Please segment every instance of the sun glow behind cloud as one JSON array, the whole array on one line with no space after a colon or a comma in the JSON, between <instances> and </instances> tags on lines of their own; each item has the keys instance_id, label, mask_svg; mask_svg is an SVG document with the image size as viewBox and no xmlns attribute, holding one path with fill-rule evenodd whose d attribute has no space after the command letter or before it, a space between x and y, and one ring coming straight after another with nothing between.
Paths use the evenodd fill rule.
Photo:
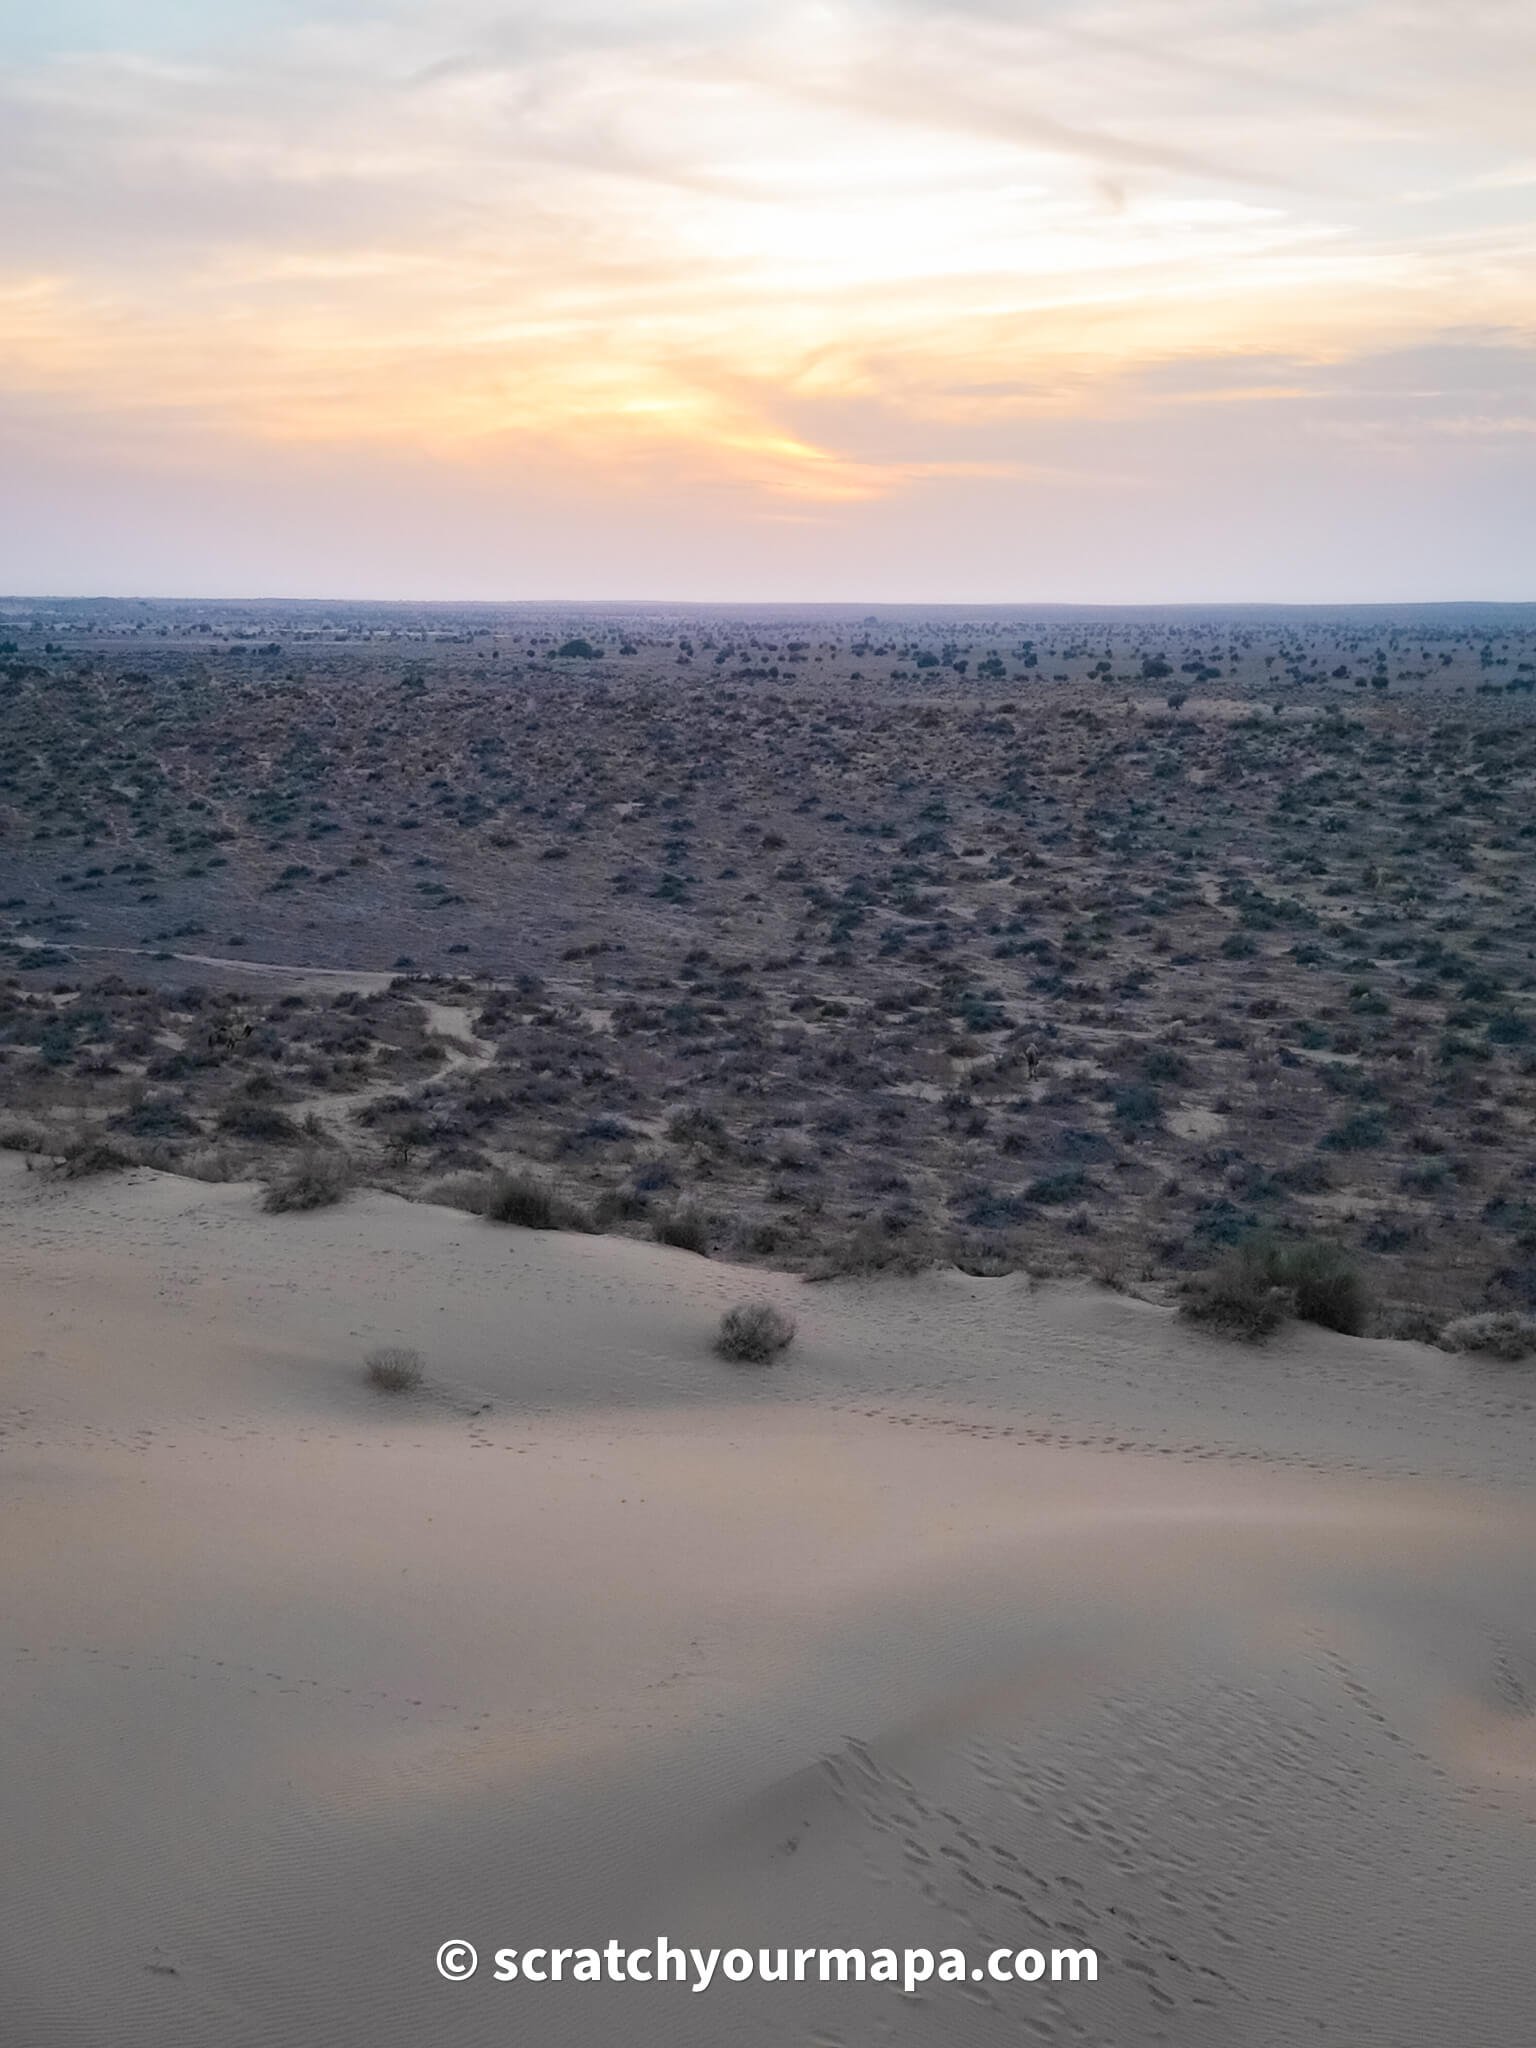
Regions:
<instances>
[{"instance_id":1,"label":"sun glow behind cloud","mask_svg":"<svg viewBox=\"0 0 1536 2048\"><path fill-rule=\"evenodd\" d=\"M355 507L361 549L382 474L430 482L436 565L459 518L466 571L443 594L524 588L526 567L486 586L485 522L527 539L544 589L637 591L604 522L640 506L654 530L634 560L677 592L794 595L812 556L769 544L787 514L820 534L819 570L853 592L937 577L921 594L997 595L996 521L1043 539L1056 584L1033 595L1222 595L1197 575L1161 592L1141 587L1153 558L1097 544L1154 494L1196 547L1206 499L1245 450L1284 508L1311 489L1384 505L1410 472L1427 492L1486 484L1494 559L1529 506L1536 228L1525 106L1536 28L1526 8L1386 0L1316 7L1206 0L992 6L985 0L630 0L619 6L369 0L153 9L135 46L135 10L60 3L53 39L34 22L8 65L0 278L0 407L15 532L51 587L120 587L97 537L75 567L36 514L62 472L110 505L137 480L165 535L152 577L171 590L187 479L229 510L227 587L283 583L282 549L247 545L238 507L242 477L277 502L286 463L299 500L323 474L329 504ZM955 521L974 521L991 588L967 587ZM361 551L313 572L356 590ZM1270 560L1273 532L1253 507L1251 560ZM379 556L378 588L399 588L405 562ZM705 581L688 574L709 529Z\"/></svg>"}]
</instances>

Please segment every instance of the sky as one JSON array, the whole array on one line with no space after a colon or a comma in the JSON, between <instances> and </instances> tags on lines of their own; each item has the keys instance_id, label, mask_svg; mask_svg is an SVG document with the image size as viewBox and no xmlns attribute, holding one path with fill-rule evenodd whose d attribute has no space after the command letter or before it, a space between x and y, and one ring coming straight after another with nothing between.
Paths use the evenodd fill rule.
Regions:
<instances>
[{"instance_id":1,"label":"sky","mask_svg":"<svg viewBox=\"0 0 1536 2048\"><path fill-rule=\"evenodd\" d=\"M1536 11L1528 0L501 0L0 0L0 589L38 594L1119 603L1536 598Z\"/></svg>"}]
</instances>

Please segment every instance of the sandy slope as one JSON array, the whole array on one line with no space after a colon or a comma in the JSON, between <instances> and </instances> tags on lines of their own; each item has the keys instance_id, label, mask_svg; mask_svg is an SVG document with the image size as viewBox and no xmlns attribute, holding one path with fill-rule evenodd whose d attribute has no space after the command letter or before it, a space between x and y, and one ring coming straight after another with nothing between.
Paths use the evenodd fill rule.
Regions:
<instances>
[{"instance_id":1,"label":"sandy slope","mask_svg":"<svg viewBox=\"0 0 1536 2048\"><path fill-rule=\"evenodd\" d=\"M144 1175L61 1189L1 1160L0 1532L7 1586L0 1626L0 1965L9 2039L26 2048L136 2044L780 2043L1339 2044L1524 2043L1536 2001L1526 1928L1536 1868L1536 1616L1528 1381L1416 1348L1296 1335L1256 1357L1198 1338L1142 1303L960 1276L819 1290L624 1241L534 1236L373 1195L315 1216L263 1217L252 1192ZM449 1935L495 1947L655 1937L715 1944L1095 1945L1105 1961L1097 1987L828 1988L444 1985L431 1957ZM770 1373L726 1368L708 1348L721 1306L765 1290L793 1303L801 1341ZM424 1351L431 1390L392 1402L361 1386L362 1352L392 1338Z\"/></svg>"}]
</instances>

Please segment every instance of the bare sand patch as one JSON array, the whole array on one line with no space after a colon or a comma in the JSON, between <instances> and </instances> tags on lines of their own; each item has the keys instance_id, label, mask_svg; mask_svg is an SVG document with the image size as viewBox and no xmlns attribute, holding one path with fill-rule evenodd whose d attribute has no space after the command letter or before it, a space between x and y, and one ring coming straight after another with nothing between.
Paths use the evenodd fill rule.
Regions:
<instances>
[{"instance_id":1,"label":"bare sand patch","mask_svg":"<svg viewBox=\"0 0 1536 2048\"><path fill-rule=\"evenodd\" d=\"M1156 1307L1086 1289L959 1276L817 1288L628 1241L525 1233L374 1194L311 1216L263 1216L253 1191L137 1174L60 1190L0 1160L7 1305L0 1504L8 1594L0 1630L5 1855L0 1946L14 2036L25 2043L359 2044L837 2042L1362 2043L1522 2042L1536 1986L1522 1931L1536 1859L1530 1398L1524 1380L1411 1346L1295 1333L1259 1356L1193 1335ZM989 1947L1081 1939L1104 1955L1097 1987L934 1990L910 2000L886 1989L445 1986L431 1963L436 1945L651 1939ZM771 1370L732 1369L710 1349L719 1310L749 1293L794 1306L798 1341ZM392 1400L363 1385L365 1351L390 1341L422 1350L428 1386Z\"/></svg>"}]
</instances>

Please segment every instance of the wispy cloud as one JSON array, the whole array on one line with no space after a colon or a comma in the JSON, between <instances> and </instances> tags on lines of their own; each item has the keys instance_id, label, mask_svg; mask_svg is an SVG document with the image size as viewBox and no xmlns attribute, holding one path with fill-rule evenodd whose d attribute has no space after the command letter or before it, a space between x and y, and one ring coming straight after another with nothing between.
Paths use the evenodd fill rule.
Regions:
<instances>
[{"instance_id":1,"label":"wispy cloud","mask_svg":"<svg viewBox=\"0 0 1536 2048\"><path fill-rule=\"evenodd\" d=\"M802 503L814 522L928 494L1060 487L1134 490L1185 451L1191 474L1212 458L1198 415L1284 417L1316 439L1353 427L1374 446L1434 448L1526 417L1536 305L1536 203L1525 86L1536 58L1536 16L1502 0L1317 0L1007 0L358 0L120 9L66 0L11 41L0 99L0 394L29 463L104 447L172 474L309 451L344 469L388 459L537 490L647 497L683 531L688 494L725 492L742 519ZM1413 399L1380 381L1407 359L1435 366L1425 390L1466 399Z\"/></svg>"}]
</instances>

